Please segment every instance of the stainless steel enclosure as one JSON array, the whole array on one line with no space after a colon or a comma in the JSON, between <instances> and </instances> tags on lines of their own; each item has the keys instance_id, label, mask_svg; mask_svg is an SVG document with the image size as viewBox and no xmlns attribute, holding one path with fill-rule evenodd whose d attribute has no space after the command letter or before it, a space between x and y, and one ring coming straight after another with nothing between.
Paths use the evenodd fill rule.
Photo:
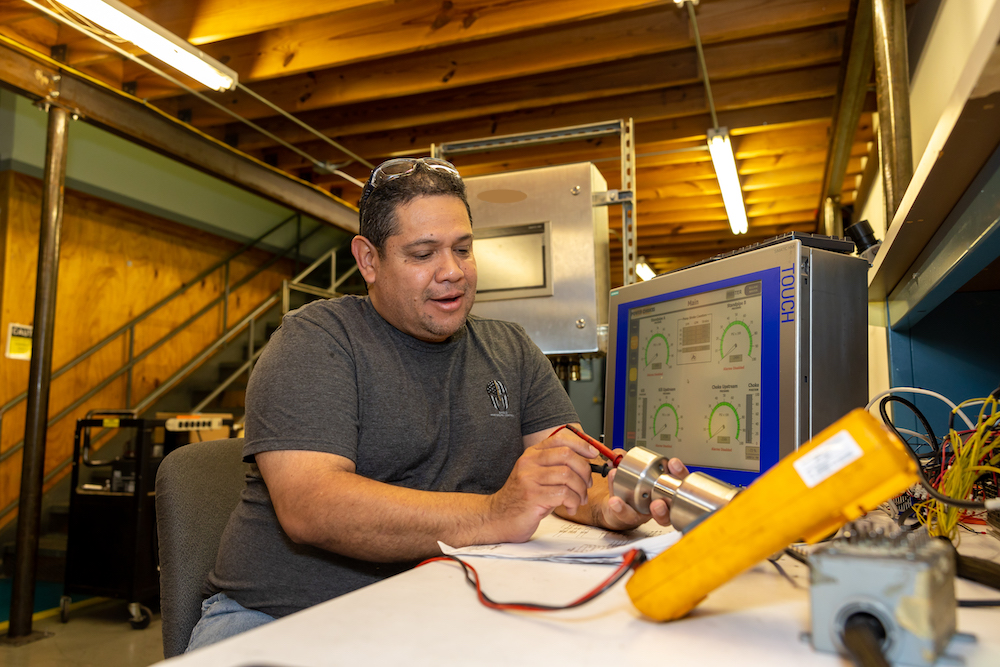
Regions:
<instances>
[{"instance_id":1,"label":"stainless steel enclosure","mask_svg":"<svg viewBox=\"0 0 1000 667\"><path fill-rule=\"evenodd\" d=\"M518 322L545 354L585 354L605 351L609 283L608 208L593 205L593 194L607 191L606 181L593 164L583 163L469 178L465 179L476 238L475 253L480 269L480 291L472 314ZM495 279L487 275L487 266L496 266Z\"/></svg>"}]
</instances>

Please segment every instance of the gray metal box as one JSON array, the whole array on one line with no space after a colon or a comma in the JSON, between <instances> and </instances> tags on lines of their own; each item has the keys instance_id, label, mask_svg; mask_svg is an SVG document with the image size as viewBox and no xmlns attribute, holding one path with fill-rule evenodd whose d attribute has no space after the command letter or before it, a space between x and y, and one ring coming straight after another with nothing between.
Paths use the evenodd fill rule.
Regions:
<instances>
[{"instance_id":1,"label":"gray metal box","mask_svg":"<svg viewBox=\"0 0 1000 667\"><path fill-rule=\"evenodd\" d=\"M606 182L594 164L582 163L476 177L465 178L476 240L474 247L479 273L479 288L472 314L520 323L545 354L584 354L605 351L609 281L608 208L592 204L593 193L606 191Z\"/></svg>"},{"instance_id":2,"label":"gray metal box","mask_svg":"<svg viewBox=\"0 0 1000 667\"><path fill-rule=\"evenodd\" d=\"M840 540L830 543L811 555L811 641L817 650L849 655L841 640L847 618L859 613L873 615L885 630L882 651L891 663L924 666L932 665L944 652L956 630L955 561L951 545L921 533L890 538L863 539L856 543Z\"/></svg>"}]
</instances>

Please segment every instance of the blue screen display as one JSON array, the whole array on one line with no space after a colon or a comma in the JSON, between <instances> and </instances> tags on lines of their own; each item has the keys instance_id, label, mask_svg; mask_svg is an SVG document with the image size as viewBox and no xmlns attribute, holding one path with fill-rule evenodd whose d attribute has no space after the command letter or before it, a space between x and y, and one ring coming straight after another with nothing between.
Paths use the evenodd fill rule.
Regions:
<instances>
[{"instance_id":1,"label":"blue screen display","mask_svg":"<svg viewBox=\"0 0 1000 667\"><path fill-rule=\"evenodd\" d=\"M614 380L613 447L641 446L668 457L678 457L693 470L699 470L732 484L747 485L778 461L780 272L777 267L694 287L618 304L614 348L616 373Z\"/></svg>"}]
</instances>

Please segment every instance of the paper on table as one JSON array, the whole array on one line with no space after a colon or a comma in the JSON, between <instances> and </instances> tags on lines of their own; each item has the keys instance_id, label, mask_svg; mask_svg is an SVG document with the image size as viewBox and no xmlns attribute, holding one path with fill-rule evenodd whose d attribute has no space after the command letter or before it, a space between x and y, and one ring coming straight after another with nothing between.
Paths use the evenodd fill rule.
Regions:
<instances>
[{"instance_id":1,"label":"paper on table","mask_svg":"<svg viewBox=\"0 0 1000 667\"><path fill-rule=\"evenodd\" d=\"M509 543L453 548L441 542L437 542L445 555L449 555L585 563L618 563L630 549L640 548L651 558L655 557L678 541L682 535L672 527L662 527L651 521L636 529L625 533L620 533L574 523L552 515L544 518L530 540L525 543Z\"/></svg>"}]
</instances>

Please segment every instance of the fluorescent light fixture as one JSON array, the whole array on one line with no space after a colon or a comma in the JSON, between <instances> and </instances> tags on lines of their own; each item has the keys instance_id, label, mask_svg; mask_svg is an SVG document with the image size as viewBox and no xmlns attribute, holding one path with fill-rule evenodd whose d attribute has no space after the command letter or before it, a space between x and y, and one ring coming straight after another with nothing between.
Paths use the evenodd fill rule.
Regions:
<instances>
[{"instance_id":1,"label":"fluorescent light fixture","mask_svg":"<svg viewBox=\"0 0 1000 667\"><path fill-rule=\"evenodd\" d=\"M640 257L638 262L635 267L636 273L643 281L647 281L656 277L656 274L646 261L644 257Z\"/></svg>"},{"instance_id":2,"label":"fluorescent light fixture","mask_svg":"<svg viewBox=\"0 0 1000 667\"><path fill-rule=\"evenodd\" d=\"M730 225L734 234L746 233L748 229L748 221L742 195L740 183L730 139L728 128L708 129L708 144Z\"/></svg>"},{"instance_id":3,"label":"fluorescent light fixture","mask_svg":"<svg viewBox=\"0 0 1000 667\"><path fill-rule=\"evenodd\" d=\"M237 85L238 77L236 72L208 56L188 43L117 0L57 0L64 6L121 38L134 44L156 58L208 87L217 91L231 90Z\"/></svg>"}]
</instances>

